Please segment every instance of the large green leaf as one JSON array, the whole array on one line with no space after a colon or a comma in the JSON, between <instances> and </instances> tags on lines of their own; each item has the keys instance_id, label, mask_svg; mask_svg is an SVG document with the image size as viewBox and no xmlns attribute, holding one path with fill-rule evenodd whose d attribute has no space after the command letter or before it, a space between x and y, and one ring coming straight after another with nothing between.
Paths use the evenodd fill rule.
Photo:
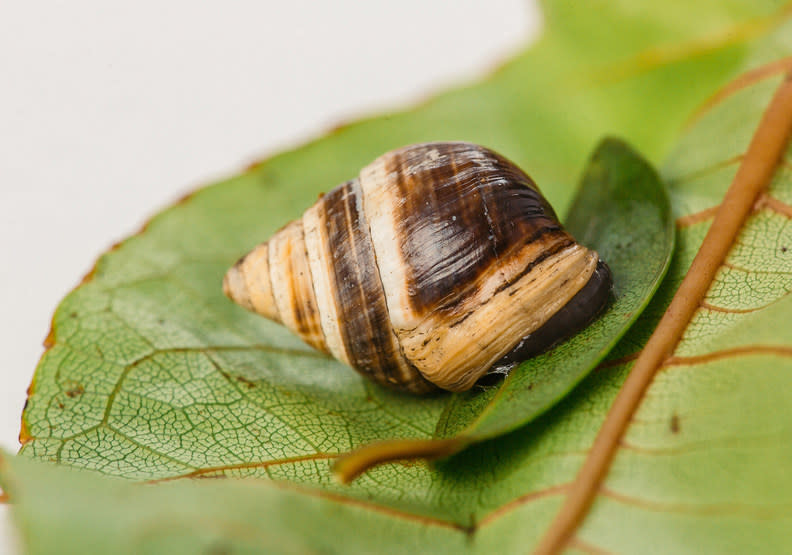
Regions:
<instances>
[{"instance_id":1,"label":"large green leaf","mask_svg":"<svg viewBox=\"0 0 792 555\"><path fill-rule=\"evenodd\" d=\"M223 299L216 285L229 262L310 203L316 192L354 174L355 169L389 147L421 140L466 139L490 145L527 167L557 206L569 203L573 177L596 138L607 131L624 135L655 158L668 146L688 112L737 70L792 52L789 22L763 36L773 19L745 24L743 18L768 16L776 4L752 2L647 5L549 2L548 34L541 44L480 85L441 97L414 112L357 124L295 152L282 155L233 180L205 190L153 220L146 230L101 259L92 278L63 301L55 316L53 343L37 372L23 422L24 454L140 480L176 476L259 476L308 484L323 502L296 501L301 517L334 526L330 513L339 510L358 536L376 518L388 540L413 535L441 548L524 550L536 542L556 511L629 367L617 359L639 350L689 264L708 225L708 212L681 220L680 240L668 279L636 329L618 345L614 358L538 421L433 466L420 463L379 467L348 489L331 484L326 457L380 437L429 437L445 403L443 397L416 402L365 383L333 361L318 357L278 327L242 313ZM625 439L603 491L573 546L636 551L651 541L659 550L695 548L714 551L788 550L790 479L783 471L789 458L789 341L790 239L788 223L792 183L787 165L777 176L768 199L752 217L669 367L658 376ZM767 79L717 101L689 130L665 166L664 175L673 183L675 213L680 217L716 205L753 130L777 80ZM19 510L29 534L57 527L63 531L82 514L55 502L60 493L53 487L15 490L12 483L53 483L27 463L0 471L20 508L49 503L50 510ZM190 495L222 495L190 481L172 488L172 510L200 529L202 520L189 518ZM303 531L283 525L278 528L286 551ZM261 201L284 218L274 222L262 218ZM90 493L88 487L69 490L75 501ZM85 541L86 536L63 533L63 540ZM94 511L98 529L109 511ZM152 508L165 501L155 496L148 500ZM238 488L234 481L210 486Z\"/></svg>"}]
</instances>

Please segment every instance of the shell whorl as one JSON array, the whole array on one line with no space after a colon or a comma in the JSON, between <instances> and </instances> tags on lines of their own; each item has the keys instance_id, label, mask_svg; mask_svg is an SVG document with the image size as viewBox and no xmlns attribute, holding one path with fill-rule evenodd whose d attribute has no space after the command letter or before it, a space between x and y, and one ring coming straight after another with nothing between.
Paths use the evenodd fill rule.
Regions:
<instances>
[{"instance_id":1,"label":"shell whorl","mask_svg":"<svg viewBox=\"0 0 792 555\"><path fill-rule=\"evenodd\" d=\"M289 224L240 260L227 274L223 285L227 295L240 305L288 326L309 344L332 355L383 385L422 394L438 387L454 391L467 390L498 361L507 360L530 343L537 351L587 324L605 305L611 284L608 270L595 253L576 243L561 227L555 214L529 177L508 161L488 149L468 143L428 143L405 147L385 154L362 170L359 177L331 190L306 211L302 218ZM557 332L540 333L546 322ZM583 300L591 306L582 311L576 308Z\"/></svg>"}]
</instances>

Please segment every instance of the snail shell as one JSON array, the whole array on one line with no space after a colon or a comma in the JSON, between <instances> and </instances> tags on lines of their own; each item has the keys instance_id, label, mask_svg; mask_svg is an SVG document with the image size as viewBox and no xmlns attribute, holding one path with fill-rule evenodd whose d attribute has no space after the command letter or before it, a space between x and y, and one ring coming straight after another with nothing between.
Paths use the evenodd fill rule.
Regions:
<instances>
[{"instance_id":1,"label":"snail shell","mask_svg":"<svg viewBox=\"0 0 792 555\"><path fill-rule=\"evenodd\" d=\"M606 306L612 283L610 272L595 252L577 244L563 228L533 181L515 165L489 149L469 143L429 143L412 145L384 154L362 170L359 176L326 193L297 220L280 229L269 241L256 247L229 270L224 281L224 293L241 306L284 324L312 346L330 354L383 385L416 393L426 393L438 387L455 392L468 389L492 368L525 360L587 325Z\"/></svg>"}]
</instances>

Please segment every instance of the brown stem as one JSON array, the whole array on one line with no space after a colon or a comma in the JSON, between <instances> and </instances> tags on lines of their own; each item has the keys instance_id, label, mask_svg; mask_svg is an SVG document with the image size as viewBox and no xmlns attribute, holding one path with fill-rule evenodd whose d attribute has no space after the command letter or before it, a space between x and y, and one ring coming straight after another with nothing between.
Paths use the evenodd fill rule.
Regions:
<instances>
[{"instance_id":1,"label":"brown stem","mask_svg":"<svg viewBox=\"0 0 792 555\"><path fill-rule=\"evenodd\" d=\"M788 73L776 93L761 120L738 171L688 272L663 316L639 357L613 404L576 479L564 504L539 544L536 553L557 553L567 546L570 539L588 511L607 472L620 440L654 375L672 354L682 335L709 288L716 274L759 196L771 179L792 134L792 73Z\"/></svg>"},{"instance_id":2,"label":"brown stem","mask_svg":"<svg viewBox=\"0 0 792 555\"><path fill-rule=\"evenodd\" d=\"M349 483L366 471L373 467L384 463L411 458L419 458L434 459L448 456L455 453L464 447L465 443L463 439L453 438L455 439L435 440L409 439L380 441L365 445L340 457L333 466L332 471L335 477L342 483Z\"/></svg>"}]
</instances>

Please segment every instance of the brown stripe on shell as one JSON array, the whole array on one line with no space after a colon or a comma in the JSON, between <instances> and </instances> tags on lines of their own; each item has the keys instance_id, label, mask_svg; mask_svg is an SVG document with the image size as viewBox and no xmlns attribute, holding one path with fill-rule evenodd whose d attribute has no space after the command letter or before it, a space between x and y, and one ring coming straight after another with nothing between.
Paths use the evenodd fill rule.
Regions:
<instances>
[{"instance_id":1,"label":"brown stripe on shell","mask_svg":"<svg viewBox=\"0 0 792 555\"><path fill-rule=\"evenodd\" d=\"M333 291L341 323L340 331L351 365L378 382L397 389L421 394L436 388L426 381L403 357L391 324L367 224L363 218L358 180L354 180L334 189L325 195L320 202L324 208L327 228L327 239L330 246L332 270L336 282Z\"/></svg>"},{"instance_id":2,"label":"brown stripe on shell","mask_svg":"<svg viewBox=\"0 0 792 555\"><path fill-rule=\"evenodd\" d=\"M302 221L298 220L290 223L279 231L268 243L269 251L269 268L273 294L278 311L284 324L309 344L318 349L327 352L326 346L319 319L319 314L313 288L311 272L306 251Z\"/></svg>"},{"instance_id":3,"label":"brown stripe on shell","mask_svg":"<svg viewBox=\"0 0 792 555\"><path fill-rule=\"evenodd\" d=\"M395 234L402 239L401 245L410 302L415 312L419 314L468 296L466 284L474 284L498 262L544 234L562 230L555 215L530 178L508 161L486 149L465 143L441 143L430 145L416 145L395 151L384 160L386 170L403 201L397 208Z\"/></svg>"}]
</instances>

